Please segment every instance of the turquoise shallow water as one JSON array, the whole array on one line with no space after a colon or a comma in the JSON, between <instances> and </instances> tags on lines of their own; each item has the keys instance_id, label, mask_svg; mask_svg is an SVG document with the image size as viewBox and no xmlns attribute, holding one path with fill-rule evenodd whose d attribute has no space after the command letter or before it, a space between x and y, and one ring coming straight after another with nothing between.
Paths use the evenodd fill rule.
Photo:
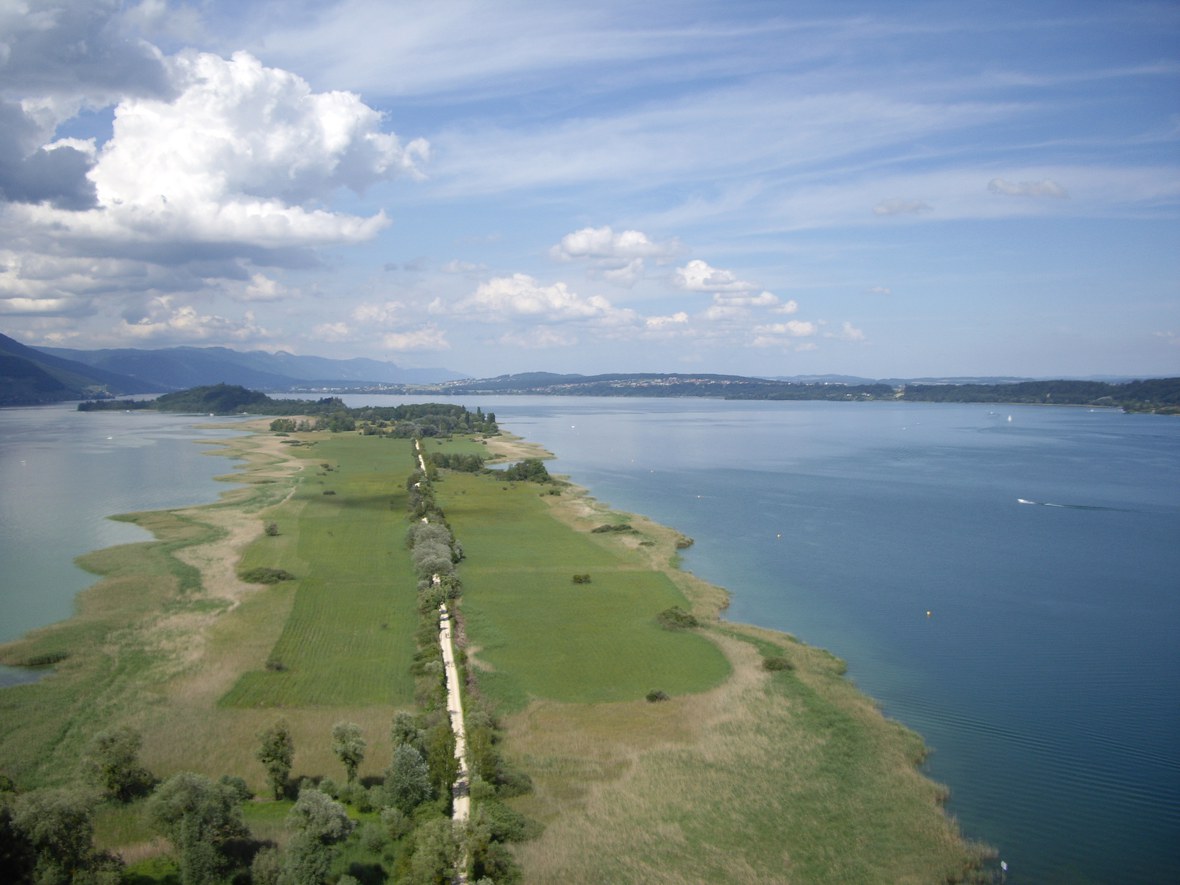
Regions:
<instances>
[{"instance_id":1,"label":"turquoise shallow water","mask_svg":"<svg viewBox=\"0 0 1180 885\"><path fill-rule=\"evenodd\" d=\"M950 808L969 835L995 845L1009 865L1009 883L1155 883L1180 881L1180 769L1175 748L1180 744L1180 420L1077 409L888 404L779 403L555 398L479 398L463 403L494 411L506 428L546 445L560 456L550 469L566 473L611 505L651 516L696 538L685 565L733 593L728 617L794 633L847 659L850 676L892 715L921 733L932 750L927 771L952 789ZM0 593L0 630L5 636L63 616L88 577L68 563L79 552L123 540L129 528L103 519L104 514L215 500L227 462L200 454L192 419L138 414L81 415L57 409L0 411L0 557L6 574L28 572L37 602L34 613L22 612L7 578ZM350 402L402 402L403 398L350 398ZM20 484L35 460L40 478ZM35 518L23 502L41 501Z\"/></svg>"}]
</instances>

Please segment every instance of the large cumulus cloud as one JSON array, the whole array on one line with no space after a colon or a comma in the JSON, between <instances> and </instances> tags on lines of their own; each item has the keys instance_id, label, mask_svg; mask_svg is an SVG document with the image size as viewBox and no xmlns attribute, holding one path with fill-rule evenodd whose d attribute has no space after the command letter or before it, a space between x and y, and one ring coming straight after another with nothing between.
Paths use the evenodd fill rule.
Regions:
<instances>
[{"instance_id":1,"label":"large cumulus cloud","mask_svg":"<svg viewBox=\"0 0 1180 885\"><path fill-rule=\"evenodd\" d=\"M233 242L269 248L367 239L388 223L383 213L362 217L326 210L321 205L343 186L359 193L374 182L400 174L416 174L416 162L425 158L429 147L420 139L403 147L396 136L381 130L382 116L349 92L314 93L304 79L286 71L267 67L247 53L236 53L230 60L208 53L185 51L169 64L179 91L175 98L130 97L115 107L112 138L104 145L89 176L96 190L97 208L83 213L65 213L45 205L28 211L30 218L76 236L155 241Z\"/></svg>"},{"instance_id":2,"label":"large cumulus cloud","mask_svg":"<svg viewBox=\"0 0 1180 885\"><path fill-rule=\"evenodd\" d=\"M10 247L0 272L0 313L64 319L105 309L115 317L154 302L158 316L132 318L133 331L155 338L184 335L207 319L214 325L237 322L254 335L262 330L245 319L221 318L176 299L203 291L207 300L238 291L264 266L296 268L315 265L315 247L368 240L390 223L383 210L356 214L336 209L341 190L362 194L375 183L402 175L417 176L430 148L422 139L405 144L389 130L384 116L351 92L315 92L303 78L240 52L229 58L189 49L169 57L133 34L134 9L109 0L0 1L0 238ZM258 300L247 286L238 300Z\"/></svg>"}]
</instances>

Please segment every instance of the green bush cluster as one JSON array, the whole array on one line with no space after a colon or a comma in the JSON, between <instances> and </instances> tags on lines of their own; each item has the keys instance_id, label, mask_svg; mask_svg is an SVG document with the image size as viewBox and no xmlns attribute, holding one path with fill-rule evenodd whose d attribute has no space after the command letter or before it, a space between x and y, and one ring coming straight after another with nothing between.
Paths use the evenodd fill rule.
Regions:
<instances>
[{"instance_id":1,"label":"green bush cluster","mask_svg":"<svg viewBox=\"0 0 1180 885\"><path fill-rule=\"evenodd\" d=\"M274 584L295 579L295 575L281 568L263 567L257 567L239 572L239 577L247 583Z\"/></svg>"},{"instance_id":2,"label":"green bush cluster","mask_svg":"<svg viewBox=\"0 0 1180 885\"><path fill-rule=\"evenodd\" d=\"M657 620L664 629L675 630L683 630L698 627L700 623L695 616L678 606L674 606L660 612L657 616Z\"/></svg>"}]
</instances>

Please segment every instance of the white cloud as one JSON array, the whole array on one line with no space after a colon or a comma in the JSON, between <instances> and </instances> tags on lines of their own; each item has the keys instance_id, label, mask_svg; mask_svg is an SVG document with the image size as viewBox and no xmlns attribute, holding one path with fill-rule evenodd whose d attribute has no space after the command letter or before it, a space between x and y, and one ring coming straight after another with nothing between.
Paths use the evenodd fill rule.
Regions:
<instances>
[{"instance_id":1,"label":"white cloud","mask_svg":"<svg viewBox=\"0 0 1180 885\"><path fill-rule=\"evenodd\" d=\"M561 241L550 249L550 256L555 260L566 262L573 261L587 262L591 268L591 275L602 278L615 285L630 287L643 277L646 259L664 260L672 256L679 247L675 240L658 244L638 230L627 230L616 233L609 225L598 228L584 228L564 236Z\"/></svg>"},{"instance_id":2,"label":"white cloud","mask_svg":"<svg viewBox=\"0 0 1180 885\"><path fill-rule=\"evenodd\" d=\"M351 329L345 322L335 322L333 323L325 323L319 324L313 327L313 336L315 340L336 343L347 341L351 335Z\"/></svg>"},{"instance_id":3,"label":"white cloud","mask_svg":"<svg viewBox=\"0 0 1180 885\"><path fill-rule=\"evenodd\" d=\"M884 286L874 286L867 289L867 294L884 296L888 296L892 294L891 288Z\"/></svg>"},{"instance_id":4,"label":"white cloud","mask_svg":"<svg viewBox=\"0 0 1180 885\"><path fill-rule=\"evenodd\" d=\"M363 303L356 306L352 312L352 318L357 322L363 325L389 326L401 322L407 311L406 305L402 301L390 300L379 304L373 303Z\"/></svg>"},{"instance_id":5,"label":"white cloud","mask_svg":"<svg viewBox=\"0 0 1180 885\"><path fill-rule=\"evenodd\" d=\"M1060 199L1068 199L1069 194L1063 187L1053 180L1029 181L1013 182L1000 177L991 179L988 184L988 190L993 193L1010 196L1035 197L1046 197Z\"/></svg>"},{"instance_id":6,"label":"white cloud","mask_svg":"<svg viewBox=\"0 0 1180 885\"><path fill-rule=\"evenodd\" d=\"M541 319L549 322L571 320L606 319L618 316L621 312L614 308L608 300L600 296L583 297L571 291L563 281L545 287L528 275L517 273L510 277L499 277L480 284L475 293L457 306L456 312L476 311L492 319L501 321L521 317Z\"/></svg>"},{"instance_id":7,"label":"white cloud","mask_svg":"<svg viewBox=\"0 0 1180 885\"><path fill-rule=\"evenodd\" d=\"M300 76L263 65L254 57L240 52L228 60L212 54L186 51L171 59L169 67L179 91L175 98L127 97L116 106L112 138L104 145L90 174L99 208L85 212L65 212L44 206L26 207L26 219L35 224L54 227L63 236L146 242L212 242L278 248L368 239L389 223L383 212L366 218L326 210L322 203L343 187L359 192L375 182L398 175L419 175L417 164L428 157L428 144L418 139L403 147L395 135L381 131L382 115L348 92L315 93Z\"/></svg>"},{"instance_id":8,"label":"white cloud","mask_svg":"<svg viewBox=\"0 0 1180 885\"><path fill-rule=\"evenodd\" d=\"M791 320L783 323L760 325L754 328L756 346L769 346L775 344L783 344L783 339L804 338L816 335L818 328L817 324L809 321Z\"/></svg>"},{"instance_id":9,"label":"white cloud","mask_svg":"<svg viewBox=\"0 0 1180 885\"><path fill-rule=\"evenodd\" d=\"M690 260L684 267L676 269L672 279L673 284L679 288L690 291L724 293L736 293L749 292L759 288L754 284L739 280L732 271L712 267L705 261L698 259Z\"/></svg>"},{"instance_id":10,"label":"white cloud","mask_svg":"<svg viewBox=\"0 0 1180 885\"><path fill-rule=\"evenodd\" d=\"M773 307L779 304L779 298L766 290L757 295L749 294L729 294L722 292L715 292L713 296L714 303L720 306L743 307Z\"/></svg>"},{"instance_id":11,"label":"white cloud","mask_svg":"<svg viewBox=\"0 0 1180 885\"><path fill-rule=\"evenodd\" d=\"M252 313L247 312L241 321L214 314L201 313L191 304L176 304L174 296L160 296L150 300L138 317L124 316L121 332L129 338L139 341L178 342L192 342L229 340L237 342L251 341L266 337L267 332L256 324Z\"/></svg>"},{"instance_id":12,"label":"white cloud","mask_svg":"<svg viewBox=\"0 0 1180 885\"><path fill-rule=\"evenodd\" d=\"M599 228L587 228L565 235L559 243L550 249L550 255L557 260L568 261L576 259L625 259L665 257L675 251L675 243L657 244L640 231L630 230L615 233L609 225Z\"/></svg>"},{"instance_id":13,"label":"white cloud","mask_svg":"<svg viewBox=\"0 0 1180 885\"><path fill-rule=\"evenodd\" d=\"M825 333L825 337L830 338L847 341L861 341L865 340L865 334L861 329L857 328L847 321L843 321L840 332L830 333Z\"/></svg>"},{"instance_id":14,"label":"white cloud","mask_svg":"<svg viewBox=\"0 0 1180 885\"><path fill-rule=\"evenodd\" d=\"M242 295L242 300L249 301L279 301L288 297L289 293L285 286L261 273L255 273L250 277L250 282L245 288Z\"/></svg>"},{"instance_id":15,"label":"white cloud","mask_svg":"<svg viewBox=\"0 0 1180 885\"><path fill-rule=\"evenodd\" d=\"M797 302L792 299L776 307L771 311L772 313L788 315L794 314L798 312L799 306Z\"/></svg>"},{"instance_id":16,"label":"white cloud","mask_svg":"<svg viewBox=\"0 0 1180 885\"><path fill-rule=\"evenodd\" d=\"M447 340L445 331L432 324L415 330L389 333L382 336L382 344L385 349L396 352L449 350L451 346Z\"/></svg>"},{"instance_id":17,"label":"white cloud","mask_svg":"<svg viewBox=\"0 0 1180 885\"><path fill-rule=\"evenodd\" d=\"M926 203L918 200L901 198L892 198L878 204L873 208L873 213L878 216L911 215L917 215L931 212L932 208Z\"/></svg>"},{"instance_id":18,"label":"white cloud","mask_svg":"<svg viewBox=\"0 0 1180 885\"><path fill-rule=\"evenodd\" d=\"M645 318L644 323L646 328L651 329L664 329L677 326L684 326L688 324L689 318L687 313L681 311L671 315L661 316L653 316Z\"/></svg>"}]
</instances>

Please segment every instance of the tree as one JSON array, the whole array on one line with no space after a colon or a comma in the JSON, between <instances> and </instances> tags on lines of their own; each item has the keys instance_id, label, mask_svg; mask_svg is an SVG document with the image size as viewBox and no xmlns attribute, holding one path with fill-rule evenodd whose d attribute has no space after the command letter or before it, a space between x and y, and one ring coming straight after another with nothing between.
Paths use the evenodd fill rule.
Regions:
<instances>
[{"instance_id":1,"label":"tree","mask_svg":"<svg viewBox=\"0 0 1180 885\"><path fill-rule=\"evenodd\" d=\"M227 871L229 864L224 849L231 840L247 838L249 832L243 822L238 792L230 785L218 783L203 775L189 772L182 772L170 778L158 788L149 801L148 816L154 827L172 842L177 851L183 885L203 885L219 881Z\"/></svg>"},{"instance_id":2,"label":"tree","mask_svg":"<svg viewBox=\"0 0 1180 885\"><path fill-rule=\"evenodd\" d=\"M411 814L415 808L431 796L431 785L428 767L421 753L410 744L402 744L395 749L392 762L386 773L385 790L388 804L399 809L406 814Z\"/></svg>"},{"instance_id":3,"label":"tree","mask_svg":"<svg viewBox=\"0 0 1180 885\"><path fill-rule=\"evenodd\" d=\"M530 458L517 463L506 469L504 473L506 479L516 481L528 481L544 483L551 482L552 478L540 459Z\"/></svg>"},{"instance_id":4,"label":"tree","mask_svg":"<svg viewBox=\"0 0 1180 885\"><path fill-rule=\"evenodd\" d=\"M93 812L92 801L75 792L64 790L37 790L17 797L12 808L11 825L24 853L31 850L33 862L32 880L40 885L59 885L98 880L97 871L104 867L113 871L114 865L112 859L96 851L93 846Z\"/></svg>"},{"instance_id":5,"label":"tree","mask_svg":"<svg viewBox=\"0 0 1180 885\"><path fill-rule=\"evenodd\" d=\"M418 726L417 721L413 715L404 711L399 711L394 717L391 726L391 739L394 749L404 744L408 744L421 752L424 748L423 739L423 732Z\"/></svg>"},{"instance_id":6,"label":"tree","mask_svg":"<svg viewBox=\"0 0 1180 885\"><path fill-rule=\"evenodd\" d=\"M360 726L354 723L341 721L335 724L332 729L333 751L346 768L348 784L353 783L356 778L357 770L365 755L366 743L361 734Z\"/></svg>"},{"instance_id":7,"label":"tree","mask_svg":"<svg viewBox=\"0 0 1180 885\"><path fill-rule=\"evenodd\" d=\"M276 800L283 798L293 761L294 747L289 725L285 719L279 719L276 723L259 735L260 745L256 755L265 768Z\"/></svg>"},{"instance_id":8,"label":"tree","mask_svg":"<svg viewBox=\"0 0 1180 885\"><path fill-rule=\"evenodd\" d=\"M448 885L453 881L458 857L459 845L451 820L444 818L435 818L421 825L414 835L414 848L408 881L414 885Z\"/></svg>"},{"instance_id":9,"label":"tree","mask_svg":"<svg viewBox=\"0 0 1180 885\"><path fill-rule=\"evenodd\" d=\"M128 726L98 733L91 739L82 756L81 765L84 778L97 787L105 796L125 802L136 796L148 792L152 779L150 774L140 763L138 757L142 744L142 736Z\"/></svg>"},{"instance_id":10,"label":"tree","mask_svg":"<svg viewBox=\"0 0 1180 885\"><path fill-rule=\"evenodd\" d=\"M286 827L294 833L288 847L284 867L286 875L285 880L295 885L321 885L327 880L336 852L335 846L350 835L354 826L342 805L317 789L304 789L288 815Z\"/></svg>"}]
</instances>

